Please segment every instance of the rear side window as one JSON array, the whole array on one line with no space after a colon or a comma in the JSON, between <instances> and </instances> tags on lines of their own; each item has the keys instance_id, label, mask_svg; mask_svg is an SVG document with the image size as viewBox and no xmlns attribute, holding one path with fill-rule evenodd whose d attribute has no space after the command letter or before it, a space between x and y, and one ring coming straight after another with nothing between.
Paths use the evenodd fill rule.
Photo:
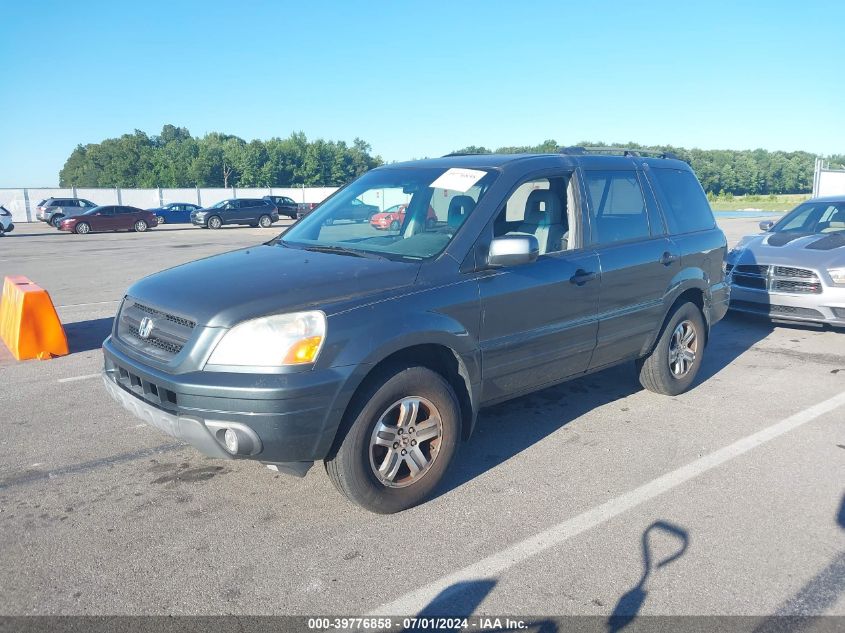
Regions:
<instances>
[{"instance_id":1,"label":"rear side window","mask_svg":"<svg viewBox=\"0 0 845 633\"><path fill-rule=\"evenodd\" d=\"M699 183L693 174L687 170L664 169L653 169L651 173L663 194L665 215L671 233L684 233L711 229L715 227L715 220L706 197Z\"/></svg>"},{"instance_id":2,"label":"rear side window","mask_svg":"<svg viewBox=\"0 0 845 633\"><path fill-rule=\"evenodd\" d=\"M649 223L642 191L635 170L625 171L585 171L585 179L590 200L591 222L594 242L606 244L650 237Z\"/></svg>"}]
</instances>

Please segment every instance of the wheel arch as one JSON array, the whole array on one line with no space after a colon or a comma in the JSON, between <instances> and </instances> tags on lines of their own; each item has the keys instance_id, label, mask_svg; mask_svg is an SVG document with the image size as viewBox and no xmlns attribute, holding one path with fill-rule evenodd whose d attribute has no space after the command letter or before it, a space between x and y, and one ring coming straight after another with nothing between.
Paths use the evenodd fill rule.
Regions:
<instances>
[{"instance_id":1,"label":"wheel arch","mask_svg":"<svg viewBox=\"0 0 845 633\"><path fill-rule=\"evenodd\" d=\"M473 367L474 359L458 351L458 347L436 337L426 338L416 337L410 340L389 342L369 358L367 362L359 364L357 370L347 382L345 391L349 395L343 399L341 420L335 432L329 455L334 454L351 422L350 414L360 406L360 398L373 382L381 379L388 373L408 366L423 366L441 375L452 388L457 398L461 415L461 439L468 439L474 428L478 407L478 385L473 382Z\"/></svg>"},{"instance_id":2,"label":"wheel arch","mask_svg":"<svg viewBox=\"0 0 845 633\"><path fill-rule=\"evenodd\" d=\"M706 286L703 282L699 283L692 281L681 285L668 295L665 303L666 307L663 317L658 328L656 328L641 352L642 357L651 352L664 331L669 320L677 307L685 303L690 302L697 306L702 315L705 325L705 347L709 340L710 320L708 314L708 303Z\"/></svg>"}]
</instances>

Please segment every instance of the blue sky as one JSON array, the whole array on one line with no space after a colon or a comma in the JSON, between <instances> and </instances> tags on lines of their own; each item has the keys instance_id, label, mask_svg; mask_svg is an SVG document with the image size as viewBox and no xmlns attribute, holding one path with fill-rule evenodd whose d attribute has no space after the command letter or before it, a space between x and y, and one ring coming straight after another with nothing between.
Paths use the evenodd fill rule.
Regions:
<instances>
[{"instance_id":1,"label":"blue sky","mask_svg":"<svg viewBox=\"0 0 845 633\"><path fill-rule=\"evenodd\" d=\"M360 135L387 161L441 154L473 143L490 147L537 143L551 137L567 145L583 139L710 148L805 150L823 154L845 153L845 61L842 50L845 1L701 2L614 2L380 1L218 2L214 1L76 2L5 2L0 33L0 187L57 185L59 170L74 147L140 129L155 135L165 122L187 127L195 136L218 130L253 140L303 131L309 137L350 141Z\"/></svg>"}]
</instances>

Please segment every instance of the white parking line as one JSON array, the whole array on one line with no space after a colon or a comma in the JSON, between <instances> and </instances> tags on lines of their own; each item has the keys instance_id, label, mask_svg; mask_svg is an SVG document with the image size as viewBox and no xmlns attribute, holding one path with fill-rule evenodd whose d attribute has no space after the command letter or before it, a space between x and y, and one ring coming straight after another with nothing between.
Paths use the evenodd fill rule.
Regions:
<instances>
[{"instance_id":1,"label":"white parking line","mask_svg":"<svg viewBox=\"0 0 845 633\"><path fill-rule=\"evenodd\" d=\"M555 525L540 533L518 542L479 561L421 587L375 609L371 615L404 615L417 613L445 589L457 583L492 577L583 532L595 527L751 450L799 427L845 404L845 391L831 398L801 411L779 422L709 454L572 518Z\"/></svg>"},{"instance_id":2,"label":"white parking line","mask_svg":"<svg viewBox=\"0 0 845 633\"><path fill-rule=\"evenodd\" d=\"M69 377L58 379L57 383L66 383L79 381L91 379L100 377L101 376L100 372L95 374L91 374L71 377Z\"/></svg>"},{"instance_id":3,"label":"white parking line","mask_svg":"<svg viewBox=\"0 0 845 633\"><path fill-rule=\"evenodd\" d=\"M82 307L98 305L112 304L120 302L122 300L112 300L108 301L104 301L87 303L71 304L57 305L56 308L61 308Z\"/></svg>"}]
</instances>

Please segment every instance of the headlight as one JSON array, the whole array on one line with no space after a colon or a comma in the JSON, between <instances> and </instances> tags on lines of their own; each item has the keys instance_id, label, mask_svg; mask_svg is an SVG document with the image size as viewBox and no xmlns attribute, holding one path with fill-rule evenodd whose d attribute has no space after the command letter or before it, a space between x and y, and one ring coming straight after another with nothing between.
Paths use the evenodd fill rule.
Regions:
<instances>
[{"instance_id":1,"label":"headlight","mask_svg":"<svg viewBox=\"0 0 845 633\"><path fill-rule=\"evenodd\" d=\"M838 286L845 286L845 268L838 268L834 269L829 269L827 271L831 278L834 284Z\"/></svg>"},{"instance_id":2,"label":"headlight","mask_svg":"<svg viewBox=\"0 0 845 633\"><path fill-rule=\"evenodd\" d=\"M309 364L315 361L321 349L326 330L326 317L321 311L304 312L263 317L238 324L226 333L216 347L208 361L208 365L267 367L274 367Z\"/></svg>"}]
</instances>

